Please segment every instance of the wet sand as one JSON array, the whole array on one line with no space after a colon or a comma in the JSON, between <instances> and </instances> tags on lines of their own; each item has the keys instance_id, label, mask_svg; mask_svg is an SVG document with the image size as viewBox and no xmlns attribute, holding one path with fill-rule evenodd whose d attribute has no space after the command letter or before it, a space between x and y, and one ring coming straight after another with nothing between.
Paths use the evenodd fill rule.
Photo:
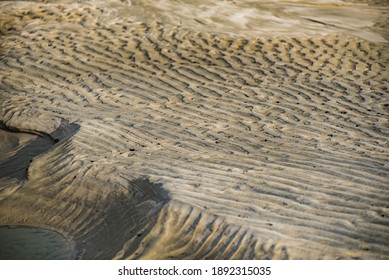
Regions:
<instances>
[{"instance_id":1,"label":"wet sand","mask_svg":"<svg viewBox=\"0 0 389 280\"><path fill-rule=\"evenodd\" d=\"M313 1L306 3L263 1L228 1L223 5L208 1L195 5L190 1L170 1L92 2L54 1L50 3L28 2L0 2L0 120L2 124L0 156L0 225L27 225L53 229L71 238L80 259L389 259L389 165L388 154L389 84L388 10L386 6L336 1Z\"/></svg>"},{"instance_id":2,"label":"wet sand","mask_svg":"<svg viewBox=\"0 0 389 280\"><path fill-rule=\"evenodd\" d=\"M61 234L45 229L30 227L4 227L0 227L0 240L2 241L0 244L0 260L52 260L59 259L57 260L72 259L77 253L72 254L71 246Z\"/></svg>"}]
</instances>

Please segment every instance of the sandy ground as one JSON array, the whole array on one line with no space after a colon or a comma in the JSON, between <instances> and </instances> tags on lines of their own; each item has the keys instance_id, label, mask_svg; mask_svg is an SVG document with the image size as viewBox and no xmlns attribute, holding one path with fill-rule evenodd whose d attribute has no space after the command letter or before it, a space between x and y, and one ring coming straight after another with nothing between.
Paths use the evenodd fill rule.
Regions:
<instances>
[{"instance_id":1,"label":"sandy ground","mask_svg":"<svg viewBox=\"0 0 389 280\"><path fill-rule=\"evenodd\" d=\"M55 231L51 231L46 229L30 227L6 226L8 227L0 227L0 240L5 240L8 242L0 242L0 260L18 260L22 259L33 260L43 260L72 259L77 255L72 255L72 251L76 252L70 243L63 237Z\"/></svg>"},{"instance_id":2,"label":"sandy ground","mask_svg":"<svg viewBox=\"0 0 389 280\"><path fill-rule=\"evenodd\" d=\"M59 232L72 244L76 258L95 259L389 259L389 91L388 8L376 1L369 2L313 1L303 3L293 1L225 1L224 5L204 0L196 6L193 1L113 1L5 2L0 3L0 226L23 225L45 228Z\"/></svg>"}]
</instances>

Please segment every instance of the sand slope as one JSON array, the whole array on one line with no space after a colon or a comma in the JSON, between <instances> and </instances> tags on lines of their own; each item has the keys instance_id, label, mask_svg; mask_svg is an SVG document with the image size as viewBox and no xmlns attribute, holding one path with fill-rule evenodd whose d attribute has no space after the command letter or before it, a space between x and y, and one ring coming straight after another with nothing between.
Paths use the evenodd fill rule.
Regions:
<instances>
[{"instance_id":1,"label":"sand slope","mask_svg":"<svg viewBox=\"0 0 389 280\"><path fill-rule=\"evenodd\" d=\"M2 3L0 29L0 121L8 128L27 133L32 138L50 137L52 146L29 162L26 174L18 176L2 174L0 192L0 225L17 224L35 225L57 230L73 240L79 258L92 259L108 258L151 259L286 259L389 258L389 162L388 158L389 114L388 82L389 48L387 44L373 42L341 33L313 36L268 36L253 38L214 32L199 31L183 26L166 25L157 21L135 22L121 18L110 19L112 11L98 6L75 4ZM1 132L3 150L0 164L10 159L6 155L23 134Z\"/></svg>"}]
</instances>

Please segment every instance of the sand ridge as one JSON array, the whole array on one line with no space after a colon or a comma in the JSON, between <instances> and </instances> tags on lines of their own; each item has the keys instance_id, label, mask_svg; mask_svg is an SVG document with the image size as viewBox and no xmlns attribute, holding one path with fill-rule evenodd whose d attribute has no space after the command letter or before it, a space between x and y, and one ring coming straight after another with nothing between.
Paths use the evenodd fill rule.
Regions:
<instances>
[{"instance_id":1,"label":"sand ridge","mask_svg":"<svg viewBox=\"0 0 389 280\"><path fill-rule=\"evenodd\" d=\"M8 128L31 133L48 135L54 143L52 147L28 164L28 176L19 181L20 187L0 202L0 225L24 224L45 226L64 231L74 238L79 258L178 259L286 259L389 258L388 200L388 117L389 113L388 82L389 49L387 44L373 42L340 33L316 36L285 36L250 38L222 33L198 31L184 26L174 26L156 21L142 22L119 18L109 20L113 10L96 5L27 3L28 9L21 4L7 4L14 12L1 18L1 49L0 120ZM15 181L5 175L1 192L14 186Z\"/></svg>"}]
</instances>

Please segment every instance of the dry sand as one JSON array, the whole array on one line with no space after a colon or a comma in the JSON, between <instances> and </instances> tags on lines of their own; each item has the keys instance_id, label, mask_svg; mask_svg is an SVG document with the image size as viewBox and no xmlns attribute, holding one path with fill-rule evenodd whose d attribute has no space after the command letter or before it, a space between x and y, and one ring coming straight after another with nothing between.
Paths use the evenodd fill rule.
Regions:
<instances>
[{"instance_id":1,"label":"dry sand","mask_svg":"<svg viewBox=\"0 0 389 280\"><path fill-rule=\"evenodd\" d=\"M85 259L389 259L389 91L388 7L336 1L277 1L205 1L197 5L189 1L113 1L0 2L0 199L0 225L34 226L56 231L67 238L75 257ZM0 242L8 242L2 234Z\"/></svg>"}]
</instances>

